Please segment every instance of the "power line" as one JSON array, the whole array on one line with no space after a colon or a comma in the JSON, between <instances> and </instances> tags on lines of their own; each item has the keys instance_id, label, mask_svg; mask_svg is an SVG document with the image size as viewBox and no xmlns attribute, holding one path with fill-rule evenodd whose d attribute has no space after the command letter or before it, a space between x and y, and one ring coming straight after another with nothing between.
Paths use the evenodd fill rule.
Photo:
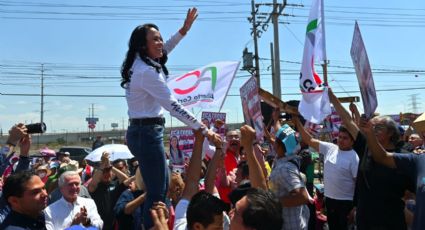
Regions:
<instances>
[{"instance_id":1,"label":"power line","mask_svg":"<svg viewBox=\"0 0 425 230\"><path fill-rule=\"evenodd\" d=\"M106 98L104 97L119 98L123 98L126 96L124 95L110 95L104 94L106 95L94 94L44 94L45 97L86 97L88 98L93 97ZM412 87L410 88L401 88L381 89L377 89L376 92L386 92L399 91L416 90L420 90L425 89L425 87ZM32 94L24 93L20 94L12 93L0 93L0 95L5 96L35 96L39 97L41 95L39 94ZM353 90L355 91L333 92L337 94L346 93L358 93L361 91L357 90ZM282 93L282 95L301 95L301 93ZM226 96L241 96L238 94L230 94Z\"/></svg>"}]
</instances>

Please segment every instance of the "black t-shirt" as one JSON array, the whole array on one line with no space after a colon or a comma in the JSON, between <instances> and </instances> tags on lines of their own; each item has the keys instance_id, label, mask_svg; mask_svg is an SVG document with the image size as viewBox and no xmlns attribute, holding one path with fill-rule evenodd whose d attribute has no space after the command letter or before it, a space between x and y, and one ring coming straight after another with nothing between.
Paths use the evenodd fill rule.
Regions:
<instances>
[{"instance_id":1,"label":"black t-shirt","mask_svg":"<svg viewBox=\"0 0 425 230\"><path fill-rule=\"evenodd\" d=\"M121 183L120 185L117 180L112 182L108 183L99 182L97 188L94 192L90 194L96 205L100 216L104 223L103 230L112 230L115 217L113 209L118 199L121 194L127 188Z\"/></svg>"},{"instance_id":2,"label":"black t-shirt","mask_svg":"<svg viewBox=\"0 0 425 230\"><path fill-rule=\"evenodd\" d=\"M39 217L36 219L31 218L28 216L19 213L12 210L6 218L3 223L0 224L0 229L4 229L8 227L18 227L23 229L40 230L46 230L45 223L45 218L43 213L41 213Z\"/></svg>"},{"instance_id":3,"label":"black t-shirt","mask_svg":"<svg viewBox=\"0 0 425 230\"><path fill-rule=\"evenodd\" d=\"M357 217L358 230L367 229L393 229L402 230L406 229L404 213L404 204L402 198L406 189L414 191L414 185L413 181L399 170L386 167L375 162L368 152L365 136L359 132L354 143L353 148L357 153L360 158L356 185ZM386 150L392 152L397 150Z\"/></svg>"}]
</instances>

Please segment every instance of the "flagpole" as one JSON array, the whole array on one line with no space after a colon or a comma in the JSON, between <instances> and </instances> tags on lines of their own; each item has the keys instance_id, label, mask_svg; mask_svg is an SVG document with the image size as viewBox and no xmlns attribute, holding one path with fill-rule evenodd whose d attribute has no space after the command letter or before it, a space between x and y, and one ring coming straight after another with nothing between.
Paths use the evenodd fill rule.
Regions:
<instances>
[{"instance_id":1,"label":"flagpole","mask_svg":"<svg viewBox=\"0 0 425 230\"><path fill-rule=\"evenodd\" d=\"M328 60L324 60L324 63L322 64L323 74L324 81L325 85L328 85L328 77L327 75L328 71L327 73Z\"/></svg>"}]
</instances>

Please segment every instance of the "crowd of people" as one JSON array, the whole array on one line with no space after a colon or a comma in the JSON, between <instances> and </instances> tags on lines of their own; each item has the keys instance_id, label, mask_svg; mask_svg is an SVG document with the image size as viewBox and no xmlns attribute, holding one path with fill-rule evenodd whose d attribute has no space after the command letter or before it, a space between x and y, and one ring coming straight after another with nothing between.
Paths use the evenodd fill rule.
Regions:
<instances>
[{"instance_id":1,"label":"crowd of people","mask_svg":"<svg viewBox=\"0 0 425 230\"><path fill-rule=\"evenodd\" d=\"M200 129L194 131L195 139L192 155L183 172L172 171L172 160L168 168L170 176L165 202L155 199L149 209L153 224L150 229L332 229L424 229L423 194L424 178L424 133L412 133L407 137L401 136L398 126L390 117L377 116L369 120L362 118L355 121L330 90L329 96L343 123L339 130L338 138L330 143L314 137L304 126L302 117L294 115L290 120L282 119L278 110L273 113L273 124L266 133L265 143L257 143L254 129L247 125L235 130L230 130L224 138L214 138L206 141L216 149L211 158L205 157L205 136ZM136 159L110 161L109 153L104 152L100 162L94 165L80 165L69 157L69 153L58 152L55 156L40 157L40 161L31 161L29 153L31 138L23 124L17 124L10 129L7 142L2 146L1 159L2 181L1 186L0 229L66 229L75 226L97 229L145 229L143 211L148 193ZM309 156L318 151L323 167L323 184L315 180L314 190L307 189L307 182L304 168L306 149Z\"/></svg>"},{"instance_id":2,"label":"crowd of people","mask_svg":"<svg viewBox=\"0 0 425 230\"><path fill-rule=\"evenodd\" d=\"M272 113L273 122L264 131L264 141L259 142L255 130L248 125L227 132L224 138L217 134L216 130L199 121L172 96L165 82L169 72L166 67L167 55L186 34L197 17L197 9L189 9L183 27L168 41L164 44L158 28L154 23L138 26L131 35L128 51L121 70L123 79L121 86L125 89L130 121L126 138L128 146L135 158L110 161L110 153L104 151L98 163L73 161L67 152L50 153L35 161L30 160L31 137L24 124L20 123L12 127L0 153L1 178L0 229L112 229L152 229L156 230L177 229L227 229L286 230L395 229L425 229L425 177L425 130L401 134L402 129L390 117L376 116L369 120L362 117L353 104L348 112L330 89L329 98L342 121L338 136L335 140L320 139L304 128L304 119L296 114L283 117L278 109ZM164 146L164 109L194 130L193 152L187 163L183 158L176 137L170 137L170 152L166 154ZM316 173L313 156L318 153L323 169L323 185L321 173ZM172 171L172 163L184 165L183 171ZM98 148L103 143L99 137L92 147Z\"/></svg>"}]
</instances>

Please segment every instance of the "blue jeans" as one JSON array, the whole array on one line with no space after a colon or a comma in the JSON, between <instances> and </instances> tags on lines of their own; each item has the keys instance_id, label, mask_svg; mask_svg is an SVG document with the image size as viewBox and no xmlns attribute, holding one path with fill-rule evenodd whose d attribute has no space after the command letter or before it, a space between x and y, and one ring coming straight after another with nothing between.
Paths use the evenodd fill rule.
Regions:
<instances>
[{"instance_id":1,"label":"blue jeans","mask_svg":"<svg viewBox=\"0 0 425 230\"><path fill-rule=\"evenodd\" d=\"M168 169L166 166L166 161L163 142L163 136L164 126L158 125L135 125L133 124L129 126L126 136L128 146L132 154L137 158L147 192L147 196L144 205L142 217L145 229L150 229L153 225L150 212L153 202L161 201L165 203L166 195L168 189L169 175Z\"/></svg>"}]
</instances>

